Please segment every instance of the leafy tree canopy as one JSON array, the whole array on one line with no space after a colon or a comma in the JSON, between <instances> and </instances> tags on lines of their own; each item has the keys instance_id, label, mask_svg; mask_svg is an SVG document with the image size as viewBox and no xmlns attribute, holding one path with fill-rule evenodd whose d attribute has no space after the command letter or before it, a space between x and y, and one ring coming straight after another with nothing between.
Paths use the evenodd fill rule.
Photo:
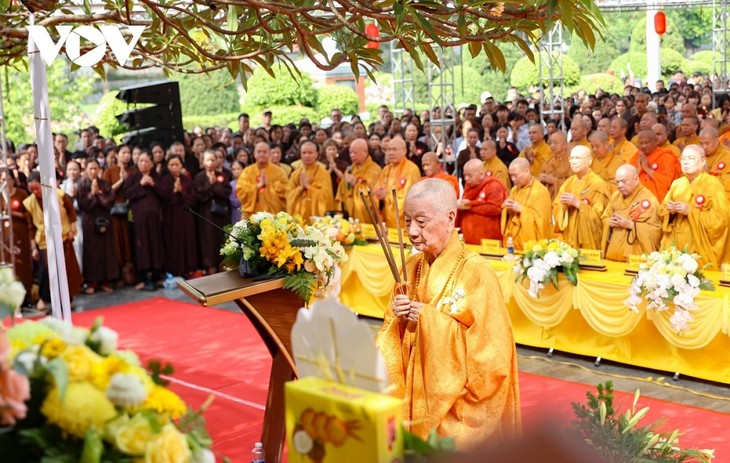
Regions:
<instances>
[{"instance_id":1,"label":"leafy tree canopy","mask_svg":"<svg viewBox=\"0 0 730 463\"><path fill-rule=\"evenodd\" d=\"M511 74L511 84L521 90L527 90L529 87L538 85L540 77L538 67L525 56L517 62L514 67ZM579 83L581 75L580 69L576 63L569 57L563 55L562 60L564 85L567 87L573 86Z\"/></svg>"},{"instance_id":2,"label":"leafy tree canopy","mask_svg":"<svg viewBox=\"0 0 730 463\"><path fill-rule=\"evenodd\" d=\"M244 105L248 106L263 107L277 105L287 106L299 105L313 108L317 106L317 92L309 75L301 75L296 78L283 65L275 64L272 70L275 77L270 76L262 67L257 68L250 79Z\"/></svg>"},{"instance_id":3,"label":"leafy tree canopy","mask_svg":"<svg viewBox=\"0 0 730 463\"><path fill-rule=\"evenodd\" d=\"M174 80L179 80L181 102L183 115L207 115L238 112L240 110L239 95L236 83L228 73L222 70L212 72L205 75L194 75L178 74L170 77Z\"/></svg>"},{"instance_id":4,"label":"leafy tree canopy","mask_svg":"<svg viewBox=\"0 0 730 463\"><path fill-rule=\"evenodd\" d=\"M684 40L681 32L671 17L667 17L667 32L661 38L661 49L669 48L678 51L684 50ZM646 15L643 15L635 24L631 37L630 52L635 52L646 53Z\"/></svg>"},{"instance_id":5,"label":"leafy tree canopy","mask_svg":"<svg viewBox=\"0 0 730 463\"><path fill-rule=\"evenodd\" d=\"M568 56L576 62L584 74L601 73L607 70L612 60L616 58L620 53L618 49L612 46L606 41L598 40L593 50L581 42L579 38L574 35L571 38Z\"/></svg>"},{"instance_id":6,"label":"leafy tree canopy","mask_svg":"<svg viewBox=\"0 0 730 463\"><path fill-rule=\"evenodd\" d=\"M400 47L409 52L418 66L423 67L418 50L436 64L435 46L453 47L466 45L473 56L484 53L495 69L506 70L505 58L497 44L515 43L529 56L533 55L530 46L558 20L592 47L604 23L594 0L535 0L527 3L521 0L487 1L483 0L444 2L424 0L277 0L266 2L255 0L167 0L163 2L152 0L119 1L115 0L84 1L72 7L57 0L24 0L23 4L10 0L0 0L0 9L3 13L3 26L0 30L0 65L16 63L26 54L30 9L36 12L35 24L49 28L55 42L58 38L53 26L64 24L110 24L147 26L140 41L123 67L135 69L155 66L182 72L203 72L225 68L234 76L241 76L244 82L257 64L269 70L276 61L293 65L287 53L299 51L305 54L321 69L330 70L347 61L357 76L362 63L368 73L383 62L382 51L368 47L368 41L387 42L395 40ZM338 52L328 53L321 43L326 36L335 39ZM102 62L114 67L120 66L108 49ZM378 25L379 36L370 35L370 24ZM82 42L82 54L97 45ZM103 74L101 64L94 69Z\"/></svg>"},{"instance_id":7,"label":"leafy tree canopy","mask_svg":"<svg viewBox=\"0 0 730 463\"><path fill-rule=\"evenodd\" d=\"M351 88L344 85L332 84L323 86L318 89L319 98L318 99L318 115L320 119L330 115L331 109L339 108L344 115L353 115L359 113L359 99L357 93Z\"/></svg>"}]
</instances>

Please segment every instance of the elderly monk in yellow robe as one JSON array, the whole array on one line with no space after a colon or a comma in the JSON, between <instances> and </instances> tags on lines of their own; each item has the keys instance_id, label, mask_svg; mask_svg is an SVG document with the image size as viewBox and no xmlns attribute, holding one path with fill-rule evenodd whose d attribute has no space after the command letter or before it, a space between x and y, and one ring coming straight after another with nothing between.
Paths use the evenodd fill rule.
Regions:
<instances>
[{"instance_id":1,"label":"elderly monk in yellow robe","mask_svg":"<svg viewBox=\"0 0 730 463\"><path fill-rule=\"evenodd\" d=\"M636 146L626 139L626 135L628 130L628 123L623 117L616 116L611 120L610 127L610 136L613 141L613 152L617 157L621 158L624 163L629 163L638 150Z\"/></svg>"},{"instance_id":2,"label":"elderly monk in yellow robe","mask_svg":"<svg viewBox=\"0 0 730 463\"><path fill-rule=\"evenodd\" d=\"M387 163L380 176L374 193L377 198L384 201L383 217L387 227L396 228L395 212L391 190L395 188L397 193L398 209L400 213L400 219L401 227L404 223L404 202L407 191L417 182L421 179L419 168L412 162L406 158L407 150L405 142L400 136L396 136L388 143L385 154Z\"/></svg>"},{"instance_id":3,"label":"elderly monk in yellow robe","mask_svg":"<svg viewBox=\"0 0 730 463\"><path fill-rule=\"evenodd\" d=\"M700 145L704 150L706 159L708 172L719 180L723 186L730 201L730 149L720 142L718 131L713 127L706 127L701 130L699 135Z\"/></svg>"},{"instance_id":4,"label":"elderly monk in yellow robe","mask_svg":"<svg viewBox=\"0 0 730 463\"><path fill-rule=\"evenodd\" d=\"M359 194L360 189L374 188L382 170L379 165L370 158L366 141L362 139L356 139L349 145L349 153L353 164L347 168L343 180L339 183L336 196L336 209L347 212L351 218L359 220L362 223L371 223L363 202Z\"/></svg>"},{"instance_id":5,"label":"elderly monk in yellow robe","mask_svg":"<svg viewBox=\"0 0 730 463\"><path fill-rule=\"evenodd\" d=\"M657 139L657 147L666 149L670 151L679 159L681 152L679 148L671 144L668 139L668 132L667 128L664 124L658 123L652 126L651 128L655 135Z\"/></svg>"},{"instance_id":6,"label":"elderly monk in yellow robe","mask_svg":"<svg viewBox=\"0 0 730 463\"><path fill-rule=\"evenodd\" d=\"M550 195L545 186L540 183L532 174L529 162L523 158L516 158L510 165L509 169L511 180L514 185L510 191L508 197L502 205L501 224L501 230L505 244L508 238L512 236L515 249L522 250L524 243L548 238L552 236L552 207Z\"/></svg>"},{"instance_id":7,"label":"elderly monk in yellow robe","mask_svg":"<svg viewBox=\"0 0 730 463\"><path fill-rule=\"evenodd\" d=\"M528 129L528 137L531 143L524 151L520 153L519 157L527 159L531 165L532 175L536 177L540 174L543 163L552 156L552 154L549 146L544 139L544 130L541 124L532 124Z\"/></svg>"},{"instance_id":8,"label":"elderly monk in yellow robe","mask_svg":"<svg viewBox=\"0 0 730 463\"><path fill-rule=\"evenodd\" d=\"M303 165L293 172L288 182L286 198L287 210L292 215L298 214L308 221L313 216L319 217L324 216L326 212L334 209L334 201L330 174L327 169L317 163L318 153L317 145L313 142L304 142L300 147L300 159Z\"/></svg>"},{"instance_id":9,"label":"elderly monk in yellow robe","mask_svg":"<svg viewBox=\"0 0 730 463\"><path fill-rule=\"evenodd\" d=\"M494 177L500 181L506 189L510 189L510 182L508 169L501 160L497 156L497 152L496 143L492 140L486 140L481 143L479 154L484 166L486 176Z\"/></svg>"},{"instance_id":10,"label":"elderly monk in yellow robe","mask_svg":"<svg viewBox=\"0 0 730 463\"><path fill-rule=\"evenodd\" d=\"M591 148L593 155L593 160L590 168L605 181L609 183L610 192L616 191L616 187L615 174L619 167L625 163L617 156L613 152L607 136L604 132L596 131L590 137Z\"/></svg>"},{"instance_id":11,"label":"elderly monk in yellow robe","mask_svg":"<svg viewBox=\"0 0 730 463\"><path fill-rule=\"evenodd\" d=\"M270 148L267 142L260 142L255 145L254 156L256 163L243 170L239 177L236 187L236 192L241 204L241 212L247 216L260 211L266 211L272 213L277 213L285 210L286 204L285 196L288 179L283 170L270 162Z\"/></svg>"},{"instance_id":12,"label":"elderly monk in yellow robe","mask_svg":"<svg viewBox=\"0 0 730 463\"><path fill-rule=\"evenodd\" d=\"M652 193L645 187L641 185L636 168L629 164L624 164L617 170L615 179L618 189L611 197L602 217L603 221L602 249L606 260L626 262L629 255L638 255L655 251L659 249L662 233L662 225L659 216L660 205Z\"/></svg>"},{"instance_id":13,"label":"elderly monk in yellow robe","mask_svg":"<svg viewBox=\"0 0 730 463\"><path fill-rule=\"evenodd\" d=\"M454 176L448 174L442 170L441 162L439 160L438 155L432 152L426 152L421 159L421 165L425 175L422 180L428 178L433 178L445 180L453 186L457 198L460 194L459 180Z\"/></svg>"},{"instance_id":14,"label":"elderly monk in yellow robe","mask_svg":"<svg viewBox=\"0 0 730 463\"><path fill-rule=\"evenodd\" d=\"M680 126L680 131L681 135L672 144L677 147L682 151L683 151L685 147L691 144L699 144L699 138L697 134L700 126L700 121L698 117L693 115L683 117Z\"/></svg>"},{"instance_id":15,"label":"elderly monk in yellow robe","mask_svg":"<svg viewBox=\"0 0 730 463\"><path fill-rule=\"evenodd\" d=\"M705 172L706 160L704 150L698 145L689 145L683 150L680 160L683 176L674 181L661 206L660 216L663 221L663 230L662 247L674 246L679 249L687 247L689 251L700 255L700 266L710 263L712 270L719 270L721 264L724 260L730 222L730 210L724 188L717 178Z\"/></svg>"},{"instance_id":16,"label":"elderly monk in yellow robe","mask_svg":"<svg viewBox=\"0 0 730 463\"><path fill-rule=\"evenodd\" d=\"M564 241L577 248L594 249L601 249L602 227L602 216L610 196L608 184L603 179L590 169L592 158L590 150L583 146L577 146L571 151L570 158L571 169L574 173L563 185L553 202L553 214L556 231L562 232L562 236Z\"/></svg>"},{"instance_id":17,"label":"elderly monk in yellow robe","mask_svg":"<svg viewBox=\"0 0 730 463\"><path fill-rule=\"evenodd\" d=\"M582 117L576 117L572 120L570 128L571 140L569 147L570 150L576 146L580 146L591 147L587 137L589 132L589 126Z\"/></svg>"},{"instance_id":18,"label":"elderly monk in yellow robe","mask_svg":"<svg viewBox=\"0 0 730 463\"><path fill-rule=\"evenodd\" d=\"M395 397L403 400L403 424L411 432L424 439L434 430L439 436L455 438L456 448L465 449L486 440L507 440L520 435L521 418L517 371L517 359L510 320L495 274L490 265L476 253L467 249L454 230L456 215L456 197L451 186L443 180L427 179L413 186L406 197L405 210L407 233L412 244L419 251L411 256L406 263L407 281L414 286L406 295L397 291L389 309L385 312L382 328L378 335L378 345L385 359Z\"/></svg>"},{"instance_id":19,"label":"elderly monk in yellow robe","mask_svg":"<svg viewBox=\"0 0 730 463\"><path fill-rule=\"evenodd\" d=\"M569 156L569 146L566 135L561 132L555 132L550 137L550 141L549 145L552 153L552 155L543 165L540 172L537 177L546 187L550 193L551 199L554 199L561 186L572 173L568 160Z\"/></svg>"}]
</instances>

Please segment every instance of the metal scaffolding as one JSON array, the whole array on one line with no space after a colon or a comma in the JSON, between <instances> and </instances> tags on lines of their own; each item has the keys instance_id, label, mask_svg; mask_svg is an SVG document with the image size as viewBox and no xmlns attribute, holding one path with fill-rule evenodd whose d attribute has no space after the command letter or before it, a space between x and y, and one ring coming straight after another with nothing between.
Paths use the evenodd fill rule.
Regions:
<instances>
[{"instance_id":1,"label":"metal scaffolding","mask_svg":"<svg viewBox=\"0 0 730 463\"><path fill-rule=\"evenodd\" d=\"M3 104L3 93L2 82L0 82L0 186L0 193L2 209L0 209L0 267L10 267L14 269L15 257L16 250L14 244L12 221L12 204L10 196L10 190L8 182L8 152L6 140L6 131L5 116Z\"/></svg>"},{"instance_id":2,"label":"metal scaffolding","mask_svg":"<svg viewBox=\"0 0 730 463\"><path fill-rule=\"evenodd\" d=\"M455 78L454 71L455 63L453 50L436 47L439 65L429 62L428 71L428 83L429 109L431 113L431 133L440 132L437 138L440 146L444 147L444 154L441 158L444 165L455 162L457 153L453 153L453 144L455 136L455 122L456 110L454 106L455 96ZM448 112L451 116L447 117Z\"/></svg>"},{"instance_id":3,"label":"metal scaffolding","mask_svg":"<svg viewBox=\"0 0 730 463\"><path fill-rule=\"evenodd\" d=\"M729 31L727 22L730 17L730 12L728 8L728 0L713 0L713 32L712 36L713 48L713 72L719 79L713 87L713 92L715 95L719 93L728 93L728 65L730 61L728 54L728 33Z\"/></svg>"},{"instance_id":4,"label":"metal scaffolding","mask_svg":"<svg viewBox=\"0 0 730 463\"><path fill-rule=\"evenodd\" d=\"M392 80L394 103L394 116L400 117L406 109L415 109L415 100L414 95L415 91L414 78L414 66L413 61L408 53L401 48L397 48L395 40L390 42L392 70Z\"/></svg>"},{"instance_id":5,"label":"metal scaffolding","mask_svg":"<svg viewBox=\"0 0 730 463\"><path fill-rule=\"evenodd\" d=\"M540 102L541 114L544 120L554 119L559 121L559 128L565 130L564 94L564 82L562 52L563 44L563 27L561 22L557 22L554 26L542 39L537 48L539 85L542 88Z\"/></svg>"}]
</instances>

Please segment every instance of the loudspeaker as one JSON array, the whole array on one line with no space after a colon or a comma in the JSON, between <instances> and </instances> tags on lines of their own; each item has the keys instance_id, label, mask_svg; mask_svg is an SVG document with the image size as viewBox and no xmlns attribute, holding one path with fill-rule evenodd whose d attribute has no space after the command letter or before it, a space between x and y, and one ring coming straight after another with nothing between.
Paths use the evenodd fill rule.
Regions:
<instances>
[{"instance_id":1,"label":"loudspeaker","mask_svg":"<svg viewBox=\"0 0 730 463\"><path fill-rule=\"evenodd\" d=\"M179 87L177 82L159 82L146 84L121 88L116 98L128 103L128 109L123 114L115 116L120 122L127 125L131 130L124 135L123 143L134 145L140 145L146 147L156 141L168 146L177 141L183 141L182 113L180 99ZM140 103L146 104L142 107L136 108ZM129 104L134 104L134 108L129 108ZM154 106L149 106L150 102Z\"/></svg>"}]
</instances>

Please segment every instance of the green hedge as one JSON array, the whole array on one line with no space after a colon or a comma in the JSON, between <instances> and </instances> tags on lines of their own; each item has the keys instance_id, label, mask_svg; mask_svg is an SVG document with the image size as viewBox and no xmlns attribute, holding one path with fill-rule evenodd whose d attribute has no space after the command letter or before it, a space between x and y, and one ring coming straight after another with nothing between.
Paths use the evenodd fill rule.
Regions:
<instances>
[{"instance_id":1,"label":"green hedge","mask_svg":"<svg viewBox=\"0 0 730 463\"><path fill-rule=\"evenodd\" d=\"M188 131L192 131L194 127L198 125L205 129L205 128L214 126L221 127L228 127L235 131L238 131L238 122L237 120L239 112L229 113L209 115L197 115L183 116L183 127Z\"/></svg>"},{"instance_id":2,"label":"green hedge","mask_svg":"<svg viewBox=\"0 0 730 463\"><path fill-rule=\"evenodd\" d=\"M342 111L343 115L351 115L358 114L359 110L359 99L357 93L352 89L344 85L334 84L329 84L323 86L318 89L318 116L320 119L329 116L332 109L338 108Z\"/></svg>"},{"instance_id":3,"label":"green hedge","mask_svg":"<svg viewBox=\"0 0 730 463\"><path fill-rule=\"evenodd\" d=\"M510 80L512 85L522 92L527 91L529 87L538 85L539 77L539 71L538 66L531 61L528 57L522 57L515 65L512 71ZM580 68L572 59L565 55L562 56L564 84L567 87L576 85L580 82L581 74ZM536 56L535 59L538 60L540 58Z\"/></svg>"},{"instance_id":4,"label":"green hedge","mask_svg":"<svg viewBox=\"0 0 730 463\"><path fill-rule=\"evenodd\" d=\"M245 107L294 106L299 105L311 108L316 108L318 95L311 78L308 74L302 73L295 79L283 65L279 64L273 66L273 71L276 78L271 77L261 66L257 67L247 83L247 90L244 102Z\"/></svg>"},{"instance_id":5,"label":"green hedge","mask_svg":"<svg viewBox=\"0 0 730 463\"><path fill-rule=\"evenodd\" d=\"M202 115L223 114L235 112L240 109L239 94L236 82L225 69L210 73L186 75L181 73L171 76L179 82L183 115Z\"/></svg>"},{"instance_id":6,"label":"green hedge","mask_svg":"<svg viewBox=\"0 0 730 463\"><path fill-rule=\"evenodd\" d=\"M628 52L619 56L613 61L609 67L618 77L622 78L628 75L627 65L630 61L632 71L635 76L645 80L647 73L646 53ZM664 76L669 76L678 70L684 70L685 66L687 62L679 52L669 48L662 48L660 52L661 56L661 74Z\"/></svg>"},{"instance_id":7,"label":"green hedge","mask_svg":"<svg viewBox=\"0 0 730 463\"><path fill-rule=\"evenodd\" d=\"M582 89L586 91L589 94L594 94L599 89L611 93L623 94L624 84L620 79L613 75L606 73L597 73L582 76L579 84L573 87L568 88L565 92L567 96Z\"/></svg>"},{"instance_id":8,"label":"green hedge","mask_svg":"<svg viewBox=\"0 0 730 463\"><path fill-rule=\"evenodd\" d=\"M127 104L116 98L118 91L112 91L104 94L95 109L93 119L94 123L99 129L101 134L105 136L115 136L126 132L127 128L117 120L115 116L123 113L127 109Z\"/></svg>"}]
</instances>

